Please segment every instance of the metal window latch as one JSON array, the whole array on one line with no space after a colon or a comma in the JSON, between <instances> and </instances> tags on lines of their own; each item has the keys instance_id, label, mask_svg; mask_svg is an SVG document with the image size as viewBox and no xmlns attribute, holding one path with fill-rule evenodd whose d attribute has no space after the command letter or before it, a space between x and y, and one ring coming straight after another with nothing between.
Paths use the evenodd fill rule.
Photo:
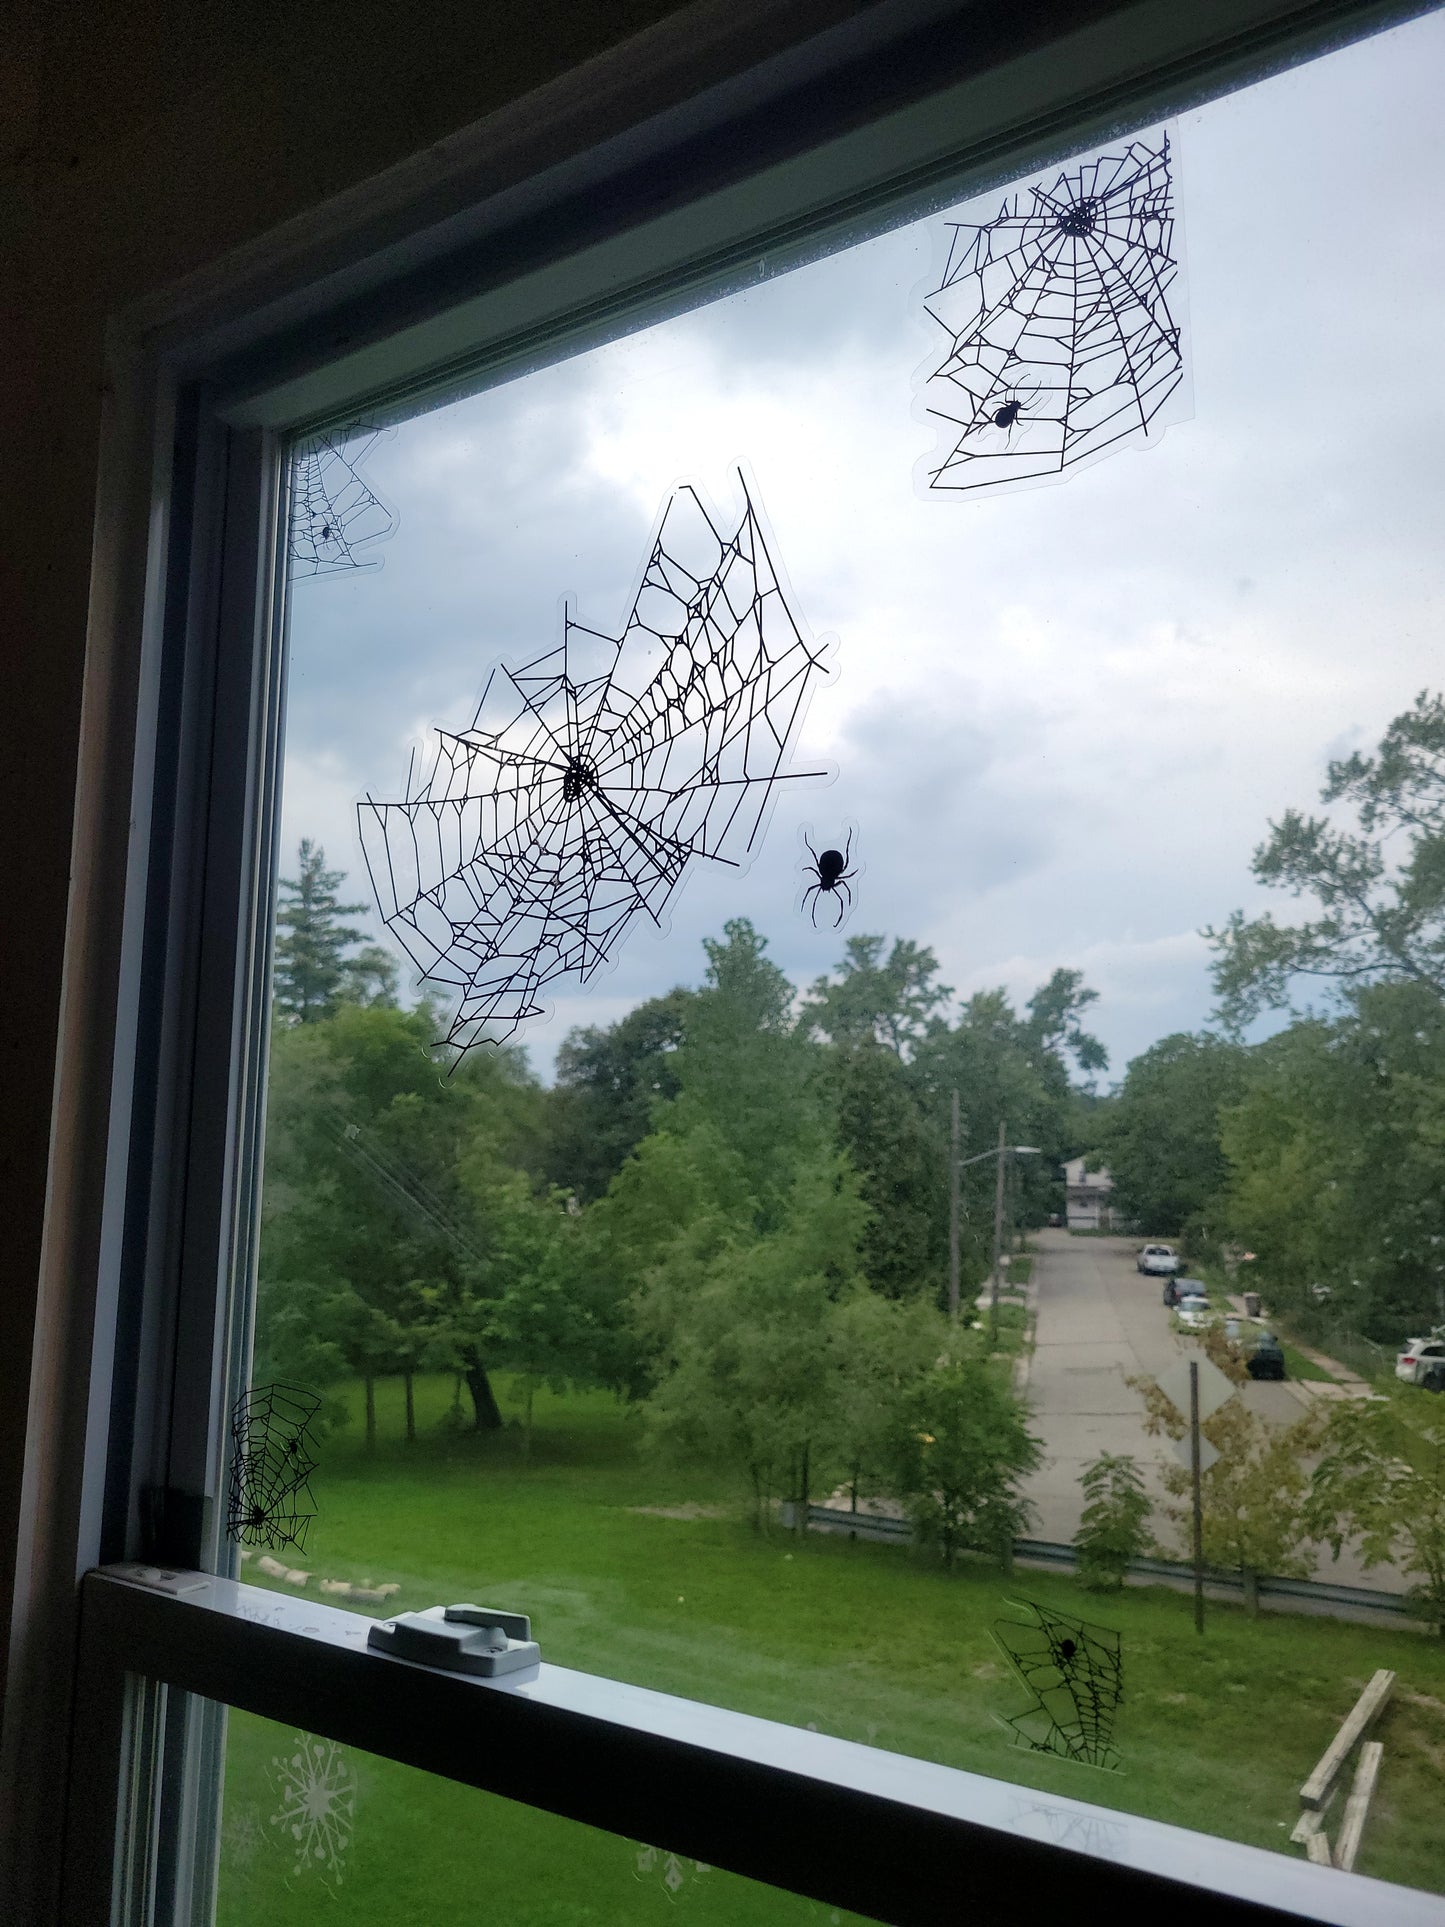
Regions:
<instances>
[{"instance_id":1,"label":"metal window latch","mask_svg":"<svg viewBox=\"0 0 1445 1927\"><path fill-rule=\"evenodd\" d=\"M529 1616L466 1604L461 1604L407 1613L373 1624L368 1632L368 1647L392 1656L441 1669L495 1677L540 1663L540 1647L532 1640Z\"/></svg>"}]
</instances>

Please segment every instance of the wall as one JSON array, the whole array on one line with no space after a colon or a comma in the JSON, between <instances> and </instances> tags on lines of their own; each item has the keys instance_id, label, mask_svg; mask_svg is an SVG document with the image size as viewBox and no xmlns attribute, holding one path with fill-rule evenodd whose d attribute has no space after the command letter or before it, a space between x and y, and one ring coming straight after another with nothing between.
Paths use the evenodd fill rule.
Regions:
<instances>
[{"instance_id":1,"label":"wall","mask_svg":"<svg viewBox=\"0 0 1445 1927\"><path fill-rule=\"evenodd\" d=\"M676 10L663 0L307 0L245 0L239 5L11 0L0 51L0 761L5 806L0 818L5 910L0 915L0 1635L8 1623L47 1162L84 656L94 483L102 408L102 342L107 315L349 185L363 180Z\"/></svg>"}]
</instances>

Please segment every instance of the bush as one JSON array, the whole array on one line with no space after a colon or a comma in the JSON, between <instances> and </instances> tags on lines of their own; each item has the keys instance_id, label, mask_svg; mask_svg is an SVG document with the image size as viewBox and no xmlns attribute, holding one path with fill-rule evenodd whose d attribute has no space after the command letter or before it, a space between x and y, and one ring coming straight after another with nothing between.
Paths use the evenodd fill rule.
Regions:
<instances>
[{"instance_id":1,"label":"bush","mask_svg":"<svg viewBox=\"0 0 1445 1927\"><path fill-rule=\"evenodd\" d=\"M1019 1481L1041 1462L1039 1442L1027 1431L1025 1409L997 1373L980 1357L944 1361L925 1374L901 1401L901 1416L894 1451L894 1495L904 1504L921 1544L935 1548L950 1568L961 1550L984 1550L1008 1565L1014 1541L1032 1517L1032 1508L1018 1491Z\"/></svg>"},{"instance_id":2,"label":"bush","mask_svg":"<svg viewBox=\"0 0 1445 1927\"><path fill-rule=\"evenodd\" d=\"M1086 1502L1073 1542L1077 1555L1077 1572L1080 1582L1093 1591L1120 1590L1128 1565L1148 1551L1151 1507L1136 1460L1131 1456L1104 1453L1084 1470L1080 1482Z\"/></svg>"}]
</instances>

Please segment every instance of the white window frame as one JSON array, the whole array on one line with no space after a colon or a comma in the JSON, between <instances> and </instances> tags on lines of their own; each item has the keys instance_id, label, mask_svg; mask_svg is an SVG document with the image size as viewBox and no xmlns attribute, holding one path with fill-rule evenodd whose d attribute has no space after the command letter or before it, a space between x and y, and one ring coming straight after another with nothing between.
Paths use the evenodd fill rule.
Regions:
<instances>
[{"instance_id":1,"label":"white window frame","mask_svg":"<svg viewBox=\"0 0 1445 1927\"><path fill-rule=\"evenodd\" d=\"M1439 1900L1072 1801L1032 1801L1100 1821L1108 1850L1040 1843L994 1782L551 1667L528 1688L434 1676L358 1648L368 1621L211 1577L181 1594L137 1577L136 1560L227 1571L217 1508L226 1402L248 1354L254 1187L259 1166L282 679L283 445L298 428L473 391L810 258L1431 8L1421 0L971 0L739 0L695 7L113 323L97 523L74 880L22 1541L3 1739L13 1918L47 1924L205 1922L211 1902L205 1851L219 1776L219 1724L190 1693L259 1712L894 1922L938 1919L939 1898L1012 1894L1118 1908L1152 1897L1183 1917L1378 1921L1445 1920Z\"/></svg>"}]
</instances>

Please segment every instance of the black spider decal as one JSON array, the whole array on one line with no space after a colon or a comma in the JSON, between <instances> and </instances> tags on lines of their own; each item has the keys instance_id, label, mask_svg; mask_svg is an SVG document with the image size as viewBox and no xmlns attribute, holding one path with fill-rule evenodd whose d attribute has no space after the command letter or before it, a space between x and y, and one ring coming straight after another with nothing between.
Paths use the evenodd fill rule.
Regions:
<instances>
[{"instance_id":1,"label":"black spider decal","mask_svg":"<svg viewBox=\"0 0 1445 1927\"><path fill-rule=\"evenodd\" d=\"M832 895L838 902L834 928L840 926L847 908L851 907L853 899L848 883L858 874L850 867L852 833L850 829L844 853L830 848L818 854L805 836L804 841L812 861L809 873L816 879L804 893L803 907L807 907L811 898L811 920L816 928L817 899L824 893Z\"/></svg>"}]
</instances>

